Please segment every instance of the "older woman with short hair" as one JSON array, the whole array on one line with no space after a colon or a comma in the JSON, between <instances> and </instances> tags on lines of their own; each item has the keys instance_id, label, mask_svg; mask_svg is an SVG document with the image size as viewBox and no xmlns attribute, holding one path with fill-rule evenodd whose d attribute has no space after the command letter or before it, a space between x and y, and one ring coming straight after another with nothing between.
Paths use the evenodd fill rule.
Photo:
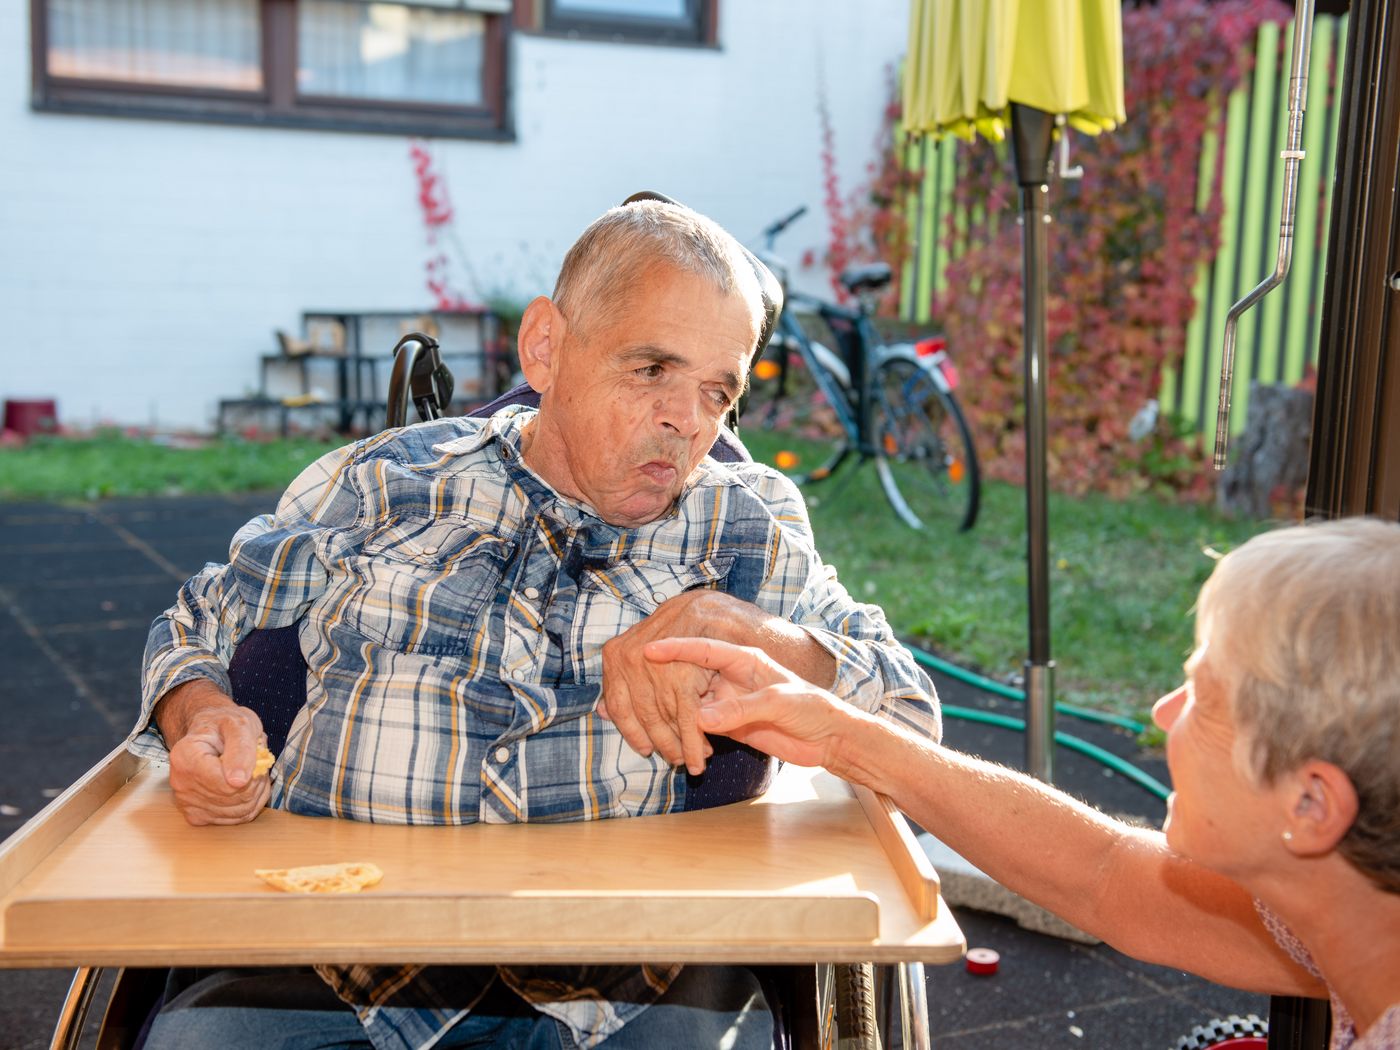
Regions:
<instances>
[{"instance_id":1,"label":"older woman with short hair","mask_svg":"<svg viewBox=\"0 0 1400 1050\"><path fill-rule=\"evenodd\" d=\"M1199 974L1219 983L1267 993L1332 998L1334 1050L1400 1049L1400 523L1351 519L1279 530L1256 537L1221 559L1200 594L1194 650L1186 664L1186 683L1156 703L1153 717L1167 733L1167 759L1175 787L1163 832L1128 826L1024 775L947 749L840 704L755 651L705 639L671 639L650 644L648 659L686 661L717 672L700 713L701 725L800 764L821 766L882 793L991 876L1132 956Z\"/></svg>"}]
</instances>

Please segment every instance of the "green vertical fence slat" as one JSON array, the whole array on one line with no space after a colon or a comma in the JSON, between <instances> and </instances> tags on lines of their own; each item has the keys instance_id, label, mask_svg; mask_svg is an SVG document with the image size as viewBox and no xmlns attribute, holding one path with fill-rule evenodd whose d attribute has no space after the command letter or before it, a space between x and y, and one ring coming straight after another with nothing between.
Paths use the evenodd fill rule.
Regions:
<instances>
[{"instance_id":1,"label":"green vertical fence slat","mask_svg":"<svg viewBox=\"0 0 1400 1050\"><path fill-rule=\"evenodd\" d=\"M1249 91L1249 122L1243 130L1246 135L1238 208L1236 278L1227 297L1232 305L1264 279L1263 244L1271 152L1276 154L1279 142L1273 136L1273 115L1276 96L1279 27L1277 23L1266 22L1261 25L1256 42L1254 72ZM1248 399L1260 307L1256 306L1241 316L1237 326L1230 427L1232 435L1242 430L1248 413ZM1224 327L1222 323L1218 335L1223 347Z\"/></svg>"},{"instance_id":2,"label":"green vertical fence slat","mask_svg":"<svg viewBox=\"0 0 1400 1050\"><path fill-rule=\"evenodd\" d=\"M947 138L938 146L936 164L939 175L936 217L937 223L932 232L936 243L943 246L948 217L953 207L957 173L957 154L959 148L955 139ZM947 251L940 251L940 265L934 268L932 275L934 292L941 296L946 289L946 266L952 257Z\"/></svg>"},{"instance_id":3,"label":"green vertical fence slat","mask_svg":"<svg viewBox=\"0 0 1400 1050\"><path fill-rule=\"evenodd\" d=\"M924 205L923 180L921 176L918 185L908 188L899 203L904 217L907 241L910 249L909 256L899 276L900 281L899 316L905 321L914 319L918 254L922 243L919 226ZM893 148L901 158L905 171L918 171L922 173L925 169L921 161L923 140L904 135L901 129L896 128Z\"/></svg>"},{"instance_id":4,"label":"green vertical fence slat","mask_svg":"<svg viewBox=\"0 0 1400 1050\"><path fill-rule=\"evenodd\" d=\"M1280 66L1278 79L1273 91L1273 118L1267 129L1269 139L1265 147L1272 147L1267 160L1270 172L1262 251L1263 275L1272 271L1277 261L1279 238L1279 220L1282 215L1284 163L1278 152L1287 141L1288 117L1288 98L1292 87L1288 78L1296 20L1287 24L1279 57ZM1285 305L1298 289L1308 287L1312 262L1294 251L1289 273L1284 284L1269 293L1256 308L1259 315L1256 345L1250 348L1251 366L1251 377L1261 382L1274 383L1279 381L1283 358L1281 335ZM1294 234L1296 247L1297 222L1295 217Z\"/></svg>"},{"instance_id":5,"label":"green vertical fence slat","mask_svg":"<svg viewBox=\"0 0 1400 1050\"><path fill-rule=\"evenodd\" d=\"M1331 176L1337 168L1337 127L1341 120L1341 75L1347 62L1347 16L1336 19L1336 45L1333 49L1333 62L1330 93L1331 109L1324 120L1319 120L1319 126L1326 122L1326 155L1318 167L1322 185L1321 193L1308 199L1315 200L1320 196L1319 232L1316 249L1317 266L1313 273L1313 283L1308 296L1310 310L1305 327L1308 334L1303 342L1295 372L1302 379L1303 365L1317 362L1317 346L1322 328L1323 281L1326 276L1327 245L1331 222L1331 189L1336 181ZM1328 80L1324 68L1322 80Z\"/></svg>"},{"instance_id":6,"label":"green vertical fence slat","mask_svg":"<svg viewBox=\"0 0 1400 1050\"><path fill-rule=\"evenodd\" d=\"M1206 329L1203 371L1204 396L1199 403L1198 424L1208 448L1215 440L1215 418L1218 396L1218 380L1226 315L1234 301L1240 240L1241 208L1241 180L1244 162L1248 96L1242 86L1231 93L1227 102L1224 135L1223 210L1221 244L1215 262L1212 284L1211 312Z\"/></svg>"},{"instance_id":7,"label":"green vertical fence slat","mask_svg":"<svg viewBox=\"0 0 1400 1050\"><path fill-rule=\"evenodd\" d=\"M1180 381L1179 396L1168 402L1176 413L1194 423L1199 417L1198 409L1206 350L1207 299L1212 271L1211 263L1203 263L1198 266L1193 296L1196 307L1188 326L1182 360L1179 369ZM1222 102L1214 108L1214 115L1204 135L1197 177L1196 210L1203 213L1209 204L1212 180L1219 157L1220 129L1224 114Z\"/></svg>"},{"instance_id":8,"label":"green vertical fence slat","mask_svg":"<svg viewBox=\"0 0 1400 1050\"><path fill-rule=\"evenodd\" d=\"M923 211L920 217L919 248L920 267L916 295L916 308L915 319L922 325L930 320L931 302L939 260L943 255L938 220L942 187L936 158L941 151L941 146L925 139L923 154L925 176L922 186Z\"/></svg>"},{"instance_id":9,"label":"green vertical fence slat","mask_svg":"<svg viewBox=\"0 0 1400 1050\"><path fill-rule=\"evenodd\" d=\"M1311 313L1319 306L1312 292L1324 261L1317 247L1323 240L1326 216L1320 204L1324 152L1330 115L1326 107L1336 25L1335 19L1323 16L1315 19L1304 125L1304 159L1300 165L1294 248L1294 260L1300 271L1291 279L1287 326L1283 334L1279 381L1293 385L1301 379L1309 352L1307 347Z\"/></svg>"}]
</instances>

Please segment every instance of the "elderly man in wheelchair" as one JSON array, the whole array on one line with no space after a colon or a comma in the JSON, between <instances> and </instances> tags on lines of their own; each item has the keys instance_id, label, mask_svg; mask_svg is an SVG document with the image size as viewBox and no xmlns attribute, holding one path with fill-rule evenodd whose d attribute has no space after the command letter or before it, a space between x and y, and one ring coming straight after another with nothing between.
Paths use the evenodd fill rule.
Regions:
<instances>
[{"instance_id":1,"label":"elderly man in wheelchair","mask_svg":"<svg viewBox=\"0 0 1400 1050\"><path fill-rule=\"evenodd\" d=\"M940 730L932 685L895 640L879 609L853 601L816 553L801 495L779 473L736 457L723 423L744 390L749 365L781 306L770 275L729 235L705 217L663 199L629 202L596 220L567 254L553 297L532 301L519 328L520 363L540 406L510 405L485 418L436 420L383 433L327 455L291 484L273 516L256 519L234 536L228 565L205 567L152 628L146 653L143 710L129 747L168 760L174 801L192 825L250 822L268 805L307 815L408 824L590 820L695 809L758 795L772 774L768 758L699 730L696 714L708 673L645 661L641 648L654 638L701 635L760 647L781 664L855 705L935 736ZM762 987L750 969L717 966L450 967L446 966L320 966L300 971L173 971L147 1046L593 1047L770 1046L774 1033ZM305 665L305 702L292 720L270 776L253 772L265 725L229 678L235 650L253 631L294 630Z\"/></svg>"}]
</instances>

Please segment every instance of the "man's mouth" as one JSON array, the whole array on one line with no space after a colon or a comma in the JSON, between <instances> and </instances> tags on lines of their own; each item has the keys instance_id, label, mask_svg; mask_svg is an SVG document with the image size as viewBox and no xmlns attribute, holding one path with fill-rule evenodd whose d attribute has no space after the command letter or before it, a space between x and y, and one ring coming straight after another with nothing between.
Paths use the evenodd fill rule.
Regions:
<instances>
[{"instance_id":1,"label":"man's mouth","mask_svg":"<svg viewBox=\"0 0 1400 1050\"><path fill-rule=\"evenodd\" d=\"M674 482L678 473L677 468L670 462L658 460L652 460L640 466L640 471L658 485L667 486Z\"/></svg>"}]
</instances>

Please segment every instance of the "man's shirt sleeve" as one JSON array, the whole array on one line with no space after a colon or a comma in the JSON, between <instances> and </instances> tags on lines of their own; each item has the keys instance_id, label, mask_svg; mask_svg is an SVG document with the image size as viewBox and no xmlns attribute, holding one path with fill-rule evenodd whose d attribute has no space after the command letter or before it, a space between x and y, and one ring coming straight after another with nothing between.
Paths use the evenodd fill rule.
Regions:
<instances>
[{"instance_id":1,"label":"man's shirt sleeve","mask_svg":"<svg viewBox=\"0 0 1400 1050\"><path fill-rule=\"evenodd\" d=\"M854 600L816 550L805 502L792 480L768 468L760 468L748 479L771 509L778 529L769 577L764 594L783 608L783 615L806 630L836 661L837 673L831 692L867 712L876 713L936 740L941 738L941 720L935 686L896 637L880 607Z\"/></svg>"},{"instance_id":2,"label":"man's shirt sleeve","mask_svg":"<svg viewBox=\"0 0 1400 1050\"><path fill-rule=\"evenodd\" d=\"M327 454L307 469L289 486L274 514L256 517L234 534L227 565L209 564L181 587L175 604L152 622L143 659L142 710L127 743L132 752L149 757L164 758L166 747L151 717L156 704L170 689L196 678L208 679L227 694L231 688L227 670L237 643L253 629L289 626L295 623L324 588L327 578L322 558L326 524L338 518L352 523L358 518L361 502L350 483L351 446Z\"/></svg>"}]
</instances>

